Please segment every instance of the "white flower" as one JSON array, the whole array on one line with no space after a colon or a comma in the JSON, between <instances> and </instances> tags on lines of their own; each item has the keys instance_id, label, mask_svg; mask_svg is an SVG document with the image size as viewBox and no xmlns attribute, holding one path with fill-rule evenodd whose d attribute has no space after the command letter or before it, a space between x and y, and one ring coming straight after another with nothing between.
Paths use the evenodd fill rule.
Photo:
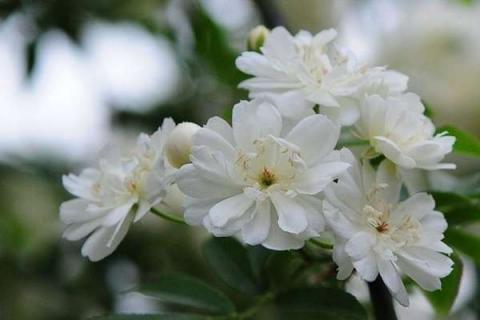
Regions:
<instances>
[{"instance_id":1,"label":"white flower","mask_svg":"<svg viewBox=\"0 0 480 320\"><path fill-rule=\"evenodd\" d=\"M342 159L352 164L347 173L340 177L337 183L330 184L325 191L325 200L323 206L325 217L336 238L333 257L339 268L338 279L346 279L355 269L365 281L374 281L379 274L395 298L403 305L408 305L408 295L402 282L401 273L410 277L426 290L431 291L441 288L440 278L447 276L452 270L453 261L442 253L451 253L451 249L442 242L447 225L442 213L434 210L435 203L432 197L425 193L418 193L403 201L399 202L401 184L395 166L387 160L382 161L376 173L366 161L361 167L351 153L345 150L341 152Z\"/></svg>"},{"instance_id":2,"label":"white flower","mask_svg":"<svg viewBox=\"0 0 480 320\"><path fill-rule=\"evenodd\" d=\"M435 135L435 128L430 119L422 114L424 108L417 95L409 93L400 95L384 98L377 95L366 96L360 108L360 117L354 128L357 135L362 139L368 140L375 154L382 154L397 165L406 169L418 168L427 170L444 169L455 169L455 164L439 163L451 151L456 138L443 133Z\"/></svg>"},{"instance_id":3,"label":"white flower","mask_svg":"<svg viewBox=\"0 0 480 320\"><path fill-rule=\"evenodd\" d=\"M237 59L236 64L239 69L254 77L241 83L240 87L248 89L251 97L259 97L265 94L275 94L296 93L311 109L317 104L326 109L334 108L339 110L339 119L342 124L351 124L357 120L358 112L355 100L351 99L363 85L366 79L367 68L363 65L357 63L351 55L339 50L333 42L337 34L333 29L325 30L313 36L306 31L302 31L293 37L284 27L277 27L272 30L261 49L261 53L253 52L245 52Z\"/></svg>"},{"instance_id":4,"label":"white flower","mask_svg":"<svg viewBox=\"0 0 480 320\"><path fill-rule=\"evenodd\" d=\"M260 244L275 250L297 249L303 246L305 239L317 236L324 228L324 219L321 212L321 202L317 195L335 178L347 168L348 164L338 160L338 153L333 150L339 137L339 128L323 115L313 115L302 120L287 135L281 135L282 127L282 119L276 108L269 103L255 101L249 102L241 102L233 108L233 127L217 117L210 119L205 127L199 130L193 138L194 143L191 157L192 163L184 166L179 170L176 178L179 189L187 195L185 214L186 221L195 225L201 224L216 236L238 236L245 242L252 245Z\"/></svg>"},{"instance_id":5,"label":"white flower","mask_svg":"<svg viewBox=\"0 0 480 320\"><path fill-rule=\"evenodd\" d=\"M60 210L60 218L67 226L63 236L69 240L78 240L89 236L82 248L82 254L94 262L102 259L113 252L125 236L131 224L141 219L150 211L152 207L162 202L173 182L173 174L175 170L165 161L163 153L164 144L166 137L175 125L171 119L166 119L161 127L151 137L142 133L138 139L136 148L130 156L118 163L101 161L99 169L87 168L78 176L71 174L63 177L63 183L66 189L78 198L62 203Z\"/></svg>"}]
</instances>

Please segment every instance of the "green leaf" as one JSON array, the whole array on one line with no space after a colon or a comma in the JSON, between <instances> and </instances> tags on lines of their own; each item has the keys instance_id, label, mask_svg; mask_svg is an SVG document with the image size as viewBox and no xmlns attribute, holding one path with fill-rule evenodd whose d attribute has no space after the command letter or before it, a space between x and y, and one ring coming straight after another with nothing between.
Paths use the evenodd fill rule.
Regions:
<instances>
[{"instance_id":1,"label":"green leaf","mask_svg":"<svg viewBox=\"0 0 480 320\"><path fill-rule=\"evenodd\" d=\"M443 213L449 225L458 225L480 220L480 199L478 199L474 196L469 196L447 192L432 192L432 196L434 197L436 204L436 209Z\"/></svg>"},{"instance_id":2,"label":"green leaf","mask_svg":"<svg viewBox=\"0 0 480 320\"><path fill-rule=\"evenodd\" d=\"M480 238L476 236L466 232L458 228L449 228L445 234L445 243L454 247L459 251L467 255L473 259L477 265L480 265Z\"/></svg>"},{"instance_id":3,"label":"green leaf","mask_svg":"<svg viewBox=\"0 0 480 320\"><path fill-rule=\"evenodd\" d=\"M267 262L267 272L271 286L281 290L288 286L293 279L295 274L301 269L304 264L304 260L294 251L283 251L273 253L269 258Z\"/></svg>"},{"instance_id":4,"label":"green leaf","mask_svg":"<svg viewBox=\"0 0 480 320\"><path fill-rule=\"evenodd\" d=\"M199 315L189 314L172 314L152 315L130 314L118 314L116 315L112 315L100 316L89 318L89 320L208 320L208 317L203 316Z\"/></svg>"},{"instance_id":5,"label":"green leaf","mask_svg":"<svg viewBox=\"0 0 480 320\"><path fill-rule=\"evenodd\" d=\"M451 257L455 264L453 269L451 273L446 277L442 279L442 289L432 292L424 292L425 295L430 302L432 306L439 315L444 316L448 315L453 305L458 293L463 270L463 264L461 260L457 254L452 254Z\"/></svg>"},{"instance_id":6,"label":"green leaf","mask_svg":"<svg viewBox=\"0 0 480 320\"><path fill-rule=\"evenodd\" d=\"M305 288L290 291L280 295L275 301L278 312L276 319L283 320L316 320L320 319L325 320L360 320L367 319L367 315L366 311L358 301L351 295L342 290L334 288Z\"/></svg>"},{"instance_id":7,"label":"green leaf","mask_svg":"<svg viewBox=\"0 0 480 320\"><path fill-rule=\"evenodd\" d=\"M203 255L219 277L229 285L234 288L244 293L251 294L259 293L249 261L246 249L237 241L231 238L212 238L207 240L203 246Z\"/></svg>"},{"instance_id":8,"label":"green leaf","mask_svg":"<svg viewBox=\"0 0 480 320\"><path fill-rule=\"evenodd\" d=\"M183 274L175 274L162 277L157 281L147 284L141 286L137 291L141 293L158 299L164 302L195 308L216 314L229 314L235 311L235 306L223 293L200 280Z\"/></svg>"},{"instance_id":9,"label":"green leaf","mask_svg":"<svg viewBox=\"0 0 480 320\"><path fill-rule=\"evenodd\" d=\"M268 259L273 252L260 245L256 246L250 246L247 248L247 252L249 259L250 265L254 275L257 280L261 280L264 272L266 263Z\"/></svg>"},{"instance_id":10,"label":"green leaf","mask_svg":"<svg viewBox=\"0 0 480 320\"><path fill-rule=\"evenodd\" d=\"M445 126L437 130L438 133L444 132L448 132L448 134L456 137L456 141L453 148L454 152L466 155L480 157L480 139L472 135L452 126Z\"/></svg>"}]
</instances>

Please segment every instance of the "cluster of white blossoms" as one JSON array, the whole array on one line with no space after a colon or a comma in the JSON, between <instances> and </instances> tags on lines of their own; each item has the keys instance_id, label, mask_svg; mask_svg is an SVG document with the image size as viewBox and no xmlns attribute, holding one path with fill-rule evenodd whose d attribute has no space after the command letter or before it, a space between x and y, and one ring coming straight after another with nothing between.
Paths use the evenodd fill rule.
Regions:
<instances>
[{"instance_id":1,"label":"cluster of white blossoms","mask_svg":"<svg viewBox=\"0 0 480 320\"><path fill-rule=\"evenodd\" d=\"M65 188L78 198L64 203L61 208L61 218L68 226L64 234L69 241L88 237L81 252L92 260L99 260L112 252L124 237L132 223L138 221L154 208L168 211L169 192L182 193L185 221L192 225L201 225L216 237L233 236L250 245L261 245L274 250L300 249L310 239L331 231L335 240L332 257L338 266L338 279L346 279L355 270L365 281L374 281L379 275L401 305L408 305L408 297L401 277L405 274L427 291L441 288L440 279L451 273L453 261L447 256L452 250L441 241L448 224L441 213L435 210L434 198L425 193L407 194L401 191L406 182L402 173L409 170L454 169L454 165L441 162L451 150L455 139L445 133L435 134L435 128L430 119L423 114L425 109L417 95L407 91L408 78L403 74L381 67L369 67L356 61L352 54L337 46L335 30L327 30L314 35L303 31L294 36L281 26L270 31L257 28L248 44L256 51L244 52L237 60L237 68L253 77L241 83L240 87L249 90L251 100L241 102L233 107L232 125L217 117L212 118L202 128L190 123L177 125L168 119L152 137L142 135L134 152L120 163L102 162L99 169L87 169L78 176L70 175L64 178ZM365 143L365 149L355 155L348 148L341 148L340 133L346 131ZM370 159L383 158L378 166L371 166Z\"/></svg>"}]
</instances>

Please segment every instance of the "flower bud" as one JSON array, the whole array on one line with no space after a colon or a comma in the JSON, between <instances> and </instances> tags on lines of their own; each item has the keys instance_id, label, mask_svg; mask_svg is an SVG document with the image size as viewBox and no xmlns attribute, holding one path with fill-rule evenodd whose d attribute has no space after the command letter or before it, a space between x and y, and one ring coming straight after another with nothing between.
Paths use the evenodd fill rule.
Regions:
<instances>
[{"instance_id":1,"label":"flower bud","mask_svg":"<svg viewBox=\"0 0 480 320\"><path fill-rule=\"evenodd\" d=\"M260 49L263 45L266 39L270 33L270 30L265 27L266 26L260 25L251 30L247 43L247 47L249 51L260 51Z\"/></svg>"},{"instance_id":2,"label":"flower bud","mask_svg":"<svg viewBox=\"0 0 480 320\"><path fill-rule=\"evenodd\" d=\"M197 131L201 127L196 124L189 122L185 122L177 125L172 131L168 137L166 143L165 148L166 156L169 162L173 167L178 168L185 164L190 163L190 157L192 146L192 137Z\"/></svg>"}]
</instances>

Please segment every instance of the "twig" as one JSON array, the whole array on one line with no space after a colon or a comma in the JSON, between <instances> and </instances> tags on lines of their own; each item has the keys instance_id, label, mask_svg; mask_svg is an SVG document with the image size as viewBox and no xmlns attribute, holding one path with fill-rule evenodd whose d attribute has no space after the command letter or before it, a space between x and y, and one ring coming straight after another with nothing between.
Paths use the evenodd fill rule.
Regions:
<instances>
[{"instance_id":1,"label":"twig","mask_svg":"<svg viewBox=\"0 0 480 320\"><path fill-rule=\"evenodd\" d=\"M372 282L368 282L368 286L375 319L380 320L398 320L394 309L392 297L386 286L379 275L376 280Z\"/></svg>"}]
</instances>

